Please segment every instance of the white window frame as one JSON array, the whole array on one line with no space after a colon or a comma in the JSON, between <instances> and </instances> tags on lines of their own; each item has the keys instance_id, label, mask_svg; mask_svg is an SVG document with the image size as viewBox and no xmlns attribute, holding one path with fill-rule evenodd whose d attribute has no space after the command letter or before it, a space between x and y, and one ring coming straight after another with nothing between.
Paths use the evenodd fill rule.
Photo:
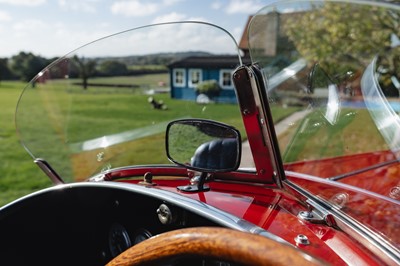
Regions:
<instances>
[{"instance_id":1,"label":"white window frame","mask_svg":"<svg viewBox=\"0 0 400 266\"><path fill-rule=\"evenodd\" d=\"M233 70L231 69L222 69L220 70L219 79L219 83L221 87L221 88L226 89L231 89L235 88L233 86L232 78ZM225 73L229 73L230 77L230 84L228 85L224 85L224 74L227 74Z\"/></svg>"},{"instance_id":2,"label":"white window frame","mask_svg":"<svg viewBox=\"0 0 400 266\"><path fill-rule=\"evenodd\" d=\"M186 72L184 68L177 68L173 69L173 85L176 87L185 87L186 81ZM182 73L182 82L177 82L176 76L177 78L177 73Z\"/></svg>"},{"instance_id":3,"label":"white window frame","mask_svg":"<svg viewBox=\"0 0 400 266\"><path fill-rule=\"evenodd\" d=\"M195 69L189 69L189 73L188 73L189 78L189 82L188 83L189 87L195 87L200 83L202 82L202 69L197 69L197 68ZM192 78L193 73L199 73L198 80L198 82L197 83L193 83L193 79Z\"/></svg>"}]
</instances>

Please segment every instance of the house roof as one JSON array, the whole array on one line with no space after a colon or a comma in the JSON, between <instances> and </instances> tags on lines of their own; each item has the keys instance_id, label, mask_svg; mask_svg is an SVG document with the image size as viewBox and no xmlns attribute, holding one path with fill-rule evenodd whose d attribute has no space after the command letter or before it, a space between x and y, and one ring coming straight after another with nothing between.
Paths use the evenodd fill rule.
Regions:
<instances>
[{"instance_id":1,"label":"house roof","mask_svg":"<svg viewBox=\"0 0 400 266\"><path fill-rule=\"evenodd\" d=\"M239 48L242 50L247 50L249 49L248 40L248 29L250 22L253 17L254 16L249 16L245 25L244 30L239 43Z\"/></svg>"},{"instance_id":2,"label":"house roof","mask_svg":"<svg viewBox=\"0 0 400 266\"><path fill-rule=\"evenodd\" d=\"M208 56L191 56L174 62L168 65L169 68L175 68L179 67L186 68L227 68L231 69L235 68L239 66L239 61L238 56L234 55L210 55ZM249 59L242 59L244 63L249 62Z\"/></svg>"},{"instance_id":3,"label":"house roof","mask_svg":"<svg viewBox=\"0 0 400 266\"><path fill-rule=\"evenodd\" d=\"M300 17L304 15L303 11L294 12L286 13L280 13L276 11L274 11L264 14L250 15L247 20L239 43L239 47L245 54L249 53L249 34L248 30L253 18L256 16L256 27L264 26L259 33L259 38L264 38L263 42L258 43L256 44L262 46L256 48L262 48L266 50L270 50L270 54L265 54L271 56L276 56L277 54L279 43L278 39L287 38L285 31L285 27L288 22L289 18Z\"/></svg>"}]
</instances>

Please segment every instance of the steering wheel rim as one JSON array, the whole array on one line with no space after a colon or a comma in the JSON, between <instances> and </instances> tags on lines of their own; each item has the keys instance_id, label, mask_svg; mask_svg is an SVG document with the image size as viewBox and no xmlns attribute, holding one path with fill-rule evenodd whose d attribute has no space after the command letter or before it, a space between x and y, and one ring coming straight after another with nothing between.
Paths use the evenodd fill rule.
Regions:
<instances>
[{"instance_id":1,"label":"steering wheel rim","mask_svg":"<svg viewBox=\"0 0 400 266\"><path fill-rule=\"evenodd\" d=\"M225 228L213 227L197 227L193 228L180 229L157 235L138 244L128 249L109 262L106 266L155 264L167 260L187 256L195 256L211 258L238 263L245 265L326 265L325 263L309 255L293 246L284 244L260 235L253 234Z\"/></svg>"}]
</instances>

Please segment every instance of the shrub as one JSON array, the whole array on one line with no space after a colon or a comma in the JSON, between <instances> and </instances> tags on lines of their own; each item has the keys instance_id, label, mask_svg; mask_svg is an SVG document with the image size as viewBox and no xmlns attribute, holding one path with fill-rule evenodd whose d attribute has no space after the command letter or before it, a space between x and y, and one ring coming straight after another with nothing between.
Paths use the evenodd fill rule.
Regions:
<instances>
[{"instance_id":1,"label":"shrub","mask_svg":"<svg viewBox=\"0 0 400 266\"><path fill-rule=\"evenodd\" d=\"M197 85L196 90L197 94L204 94L210 97L217 96L218 96L221 89L217 81L215 80L206 80L202 82L201 82Z\"/></svg>"}]
</instances>

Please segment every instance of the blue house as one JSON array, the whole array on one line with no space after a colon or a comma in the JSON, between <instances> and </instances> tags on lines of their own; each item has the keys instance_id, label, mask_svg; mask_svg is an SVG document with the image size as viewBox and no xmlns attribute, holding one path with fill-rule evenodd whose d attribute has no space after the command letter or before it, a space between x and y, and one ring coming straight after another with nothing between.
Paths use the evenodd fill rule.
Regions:
<instances>
[{"instance_id":1,"label":"blue house","mask_svg":"<svg viewBox=\"0 0 400 266\"><path fill-rule=\"evenodd\" d=\"M236 97L232 80L232 76L233 72L238 65L238 56L222 55L215 56L213 55L205 56L192 56L172 63L167 67L169 67L171 90L171 98L178 99L191 100L195 101L198 95L195 87L203 81L210 80L215 80L219 84L220 90L219 95L212 98L214 102L235 103L236 101Z\"/></svg>"}]
</instances>

